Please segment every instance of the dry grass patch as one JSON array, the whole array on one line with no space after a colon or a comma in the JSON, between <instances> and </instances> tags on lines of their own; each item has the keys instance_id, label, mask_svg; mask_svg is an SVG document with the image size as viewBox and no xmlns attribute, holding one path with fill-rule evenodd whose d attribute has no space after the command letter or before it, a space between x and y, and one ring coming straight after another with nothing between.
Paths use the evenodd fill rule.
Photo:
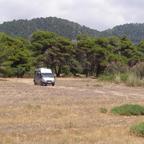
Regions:
<instances>
[{"instance_id":1,"label":"dry grass patch","mask_svg":"<svg viewBox=\"0 0 144 144\"><path fill-rule=\"evenodd\" d=\"M7 82L1 82L0 92L0 143L5 144L96 144L139 144L144 143L144 139L137 137L131 136L129 133L129 127L133 124L142 121L143 117L127 117L115 116L109 113L102 113L100 109L105 112L105 108L109 111L114 105L118 105L124 102L142 102L144 97L141 97L144 93L141 89L135 89L133 90L126 87L117 86L113 85L107 85L97 86L96 80L67 79L57 80L57 85L54 87L44 87L34 86L30 80L31 79L25 80L23 84L21 79L17 82L13 82L11 78L11 81ZM135 92L140 95L139 98L135 96L131 97ZM88 82L89 86L86 86Z\"/></svg>"}]
</instances>

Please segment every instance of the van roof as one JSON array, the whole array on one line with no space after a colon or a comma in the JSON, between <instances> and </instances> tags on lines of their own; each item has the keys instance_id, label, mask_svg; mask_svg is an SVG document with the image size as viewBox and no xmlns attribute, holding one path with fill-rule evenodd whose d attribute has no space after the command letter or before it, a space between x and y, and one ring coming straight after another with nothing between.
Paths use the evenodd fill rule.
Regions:
<instances>
[{"instance_id":1,"label":"van roof","mask_svg":"<svg viewBox=\"0 0 144 144\"><path fill-rule=\"evenodd\" d=\"M40 71L42 73L52 73L52 70L47 68L40 68L36 69L36 71Z\"/></svg>"}]
</instances>

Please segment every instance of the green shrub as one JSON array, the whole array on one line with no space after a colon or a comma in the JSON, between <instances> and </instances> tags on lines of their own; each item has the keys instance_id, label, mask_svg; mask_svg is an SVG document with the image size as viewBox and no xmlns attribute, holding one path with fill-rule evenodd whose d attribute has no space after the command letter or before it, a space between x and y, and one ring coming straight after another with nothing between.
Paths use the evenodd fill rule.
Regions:
<instances>
[{"instance_id":1,"label":"green shrub","mask_svg":"<svg viewBox=\"0 0 144 144\"><path fill-rule=\"evenodd\" d=\"M70 72L70 67L68 65L64 65L62 68L62 72L63 74L68 76L68 75L72 74Z\"/></svg>"},{"instance_id":2,"label":"green shrub","mask_svg":"<svg viewBox=\"0 0 144 144\"><path fill-rule=\"evenodd\" d=\"M144 122L141 123L136 125L135 125L130 128L130 132L138 136L140 136L144 137Z\"/></svg>"},{"instance_id":3,"label":"green shrub","mask_svg":"<svg viewBox=\"0 0 144 144\"><path fill-rule=\"evenodd\" d=\"M109 73L109 75L107 74L105 75L101 75L99 78L99 80L106 81L113 81L114 79L114 75L110 75Z\"/></svg>"},{"instance_id":4,"label":"green shrub","mask_svg":"<svg viewBox=\"0 0 144 144\"><path fill-rule=\"evenodd\" d=\"M118 73L114 74L105 74L100 76L99 79L99 80L106 81L110 81L118 83L122 82L126 82L128 78L128 73Z\"/></svg>"},{"instance_id":5,"label":"green shrub","mask_svg":"<svg viewBox=\"0 0 144 144\"><path fill-rule=\"evenodd\" d=\"M110 63L105 70L105 73L114 74L119 73L123 73L128 72L128 66L124 64L122 64L118 62L114 63L116 62L112 63Z\"/></svg>"},{"instance_id":6,"label":"green shrub","mask_svg":"<svg viewBox=\"0 0 144 144\"><path fill-rule=\"evenodd\" d=\"M134 115L144 115L144 107L136 104L124 104L126 105L122 105L117 107L112 108L111 112L114 114L123 115L129 116Z\"/></svg>"},{"instance_id":7,"label":"green shrub","mask_svg":"<svg viewBox=\"0 0 144 144\"><path fill-rule=\"evenodd\" d=\"M115 74L114 77L114 82L116 83L120 83L121 81L121 75L119 74Z\"/></svg>"},{"instance_id":8,"label":"green shrub","mask_svg":"<svg viewBox=\"0 0 144 144\"><path fill-rule=\"evenodd\" d=\"M128 75L130 74L126 73L121 73L120 76L122 82L126 82L128 78Z\"/></svg>"}]
</instances>

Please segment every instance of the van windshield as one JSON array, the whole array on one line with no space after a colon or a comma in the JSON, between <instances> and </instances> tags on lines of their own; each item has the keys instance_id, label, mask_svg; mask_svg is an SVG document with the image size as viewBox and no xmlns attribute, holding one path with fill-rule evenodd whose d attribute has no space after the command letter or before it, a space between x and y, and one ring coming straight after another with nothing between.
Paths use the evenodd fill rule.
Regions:
<instances>
[{"instance_id":1,"label":"van windshield","mask_svg":"<svg viewBox=\"0 0 144 144\"><path fill-rule=\"evenodd\" d=\"M42 77L51 77L51 78L55 76L51 73L42 73L42 75L41 73Z\"/></svg>"}]
</instances>

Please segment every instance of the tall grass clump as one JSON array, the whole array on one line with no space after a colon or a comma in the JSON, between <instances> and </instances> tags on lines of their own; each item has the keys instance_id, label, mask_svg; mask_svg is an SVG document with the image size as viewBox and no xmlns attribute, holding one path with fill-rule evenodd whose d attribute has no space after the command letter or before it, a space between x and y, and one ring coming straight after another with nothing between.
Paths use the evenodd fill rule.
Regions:
<instances>
[{"instance_id":1,"label":"tall grass clump","mask_svg":"<svg viewBox=\"0 0 144 144\"><path fill-rule=\"evenodd\" d=\"M97 78L101 81L108 81L113 82L114 80L114 75L110 74L104 74L98 77L100 78Z\"/></svg>"},{"instance_id":2,"label":"tall grass clump","mask_svg":"<svg viewBox=\"0 0 144 144\"><path fill-rule=\"evenodd\" d=\"M132 126L130 129L130 133L135 134L137 136L139 136L144 137L144 122L137 124Z\"/></svg>"},{"instance_id":3,"label":"tall grass clump","mask_svg":"<svg viewBox=\"0 0 144 144\"><path fill-rule=\"evenodd\" d=\"M117 82L115 83L125 82L127 80L128 74L127 75L128 71L128 68L129 70L128 66L120 63L113 63L109 64L105 70L104 74L99 77L100 80L106 81Z\"/></svg>"},{"instance_id":4,"label":"tall grass clump","mask_svg":"<svg viewBox=\"0 0 144 144\"><path fill-rule=\"evenodd\" d=\"M99 80L115 82L116 83L124 83L128 86L144 86L144 62L142 62L137 64L131 68L128 67L128 66L117 64L118 63L108 65L108 67L106 69L104 74L99 77Z\"/></svg>"},{"instance_id":5,"label":"tall grass clump","mask_svg":"<svg viewBox=\"0 0 144 144\"><path fill-rule=\"evenodd\" d=\"M132 74L132 72L128 74L128 77L126 83L128 86L144 86L144 79L142 79L133 72Z\"/></svg>"},{"instance_id":6,"label":"tall grass clump","mask_svg":"<svg viewBox=\"0 0 144 144\"><path fill-rule=\"evenodd\" d=\"M130 70L133 72L138 76L136 77L140 77L138 78L143 79L144 77L144 62L141 62L137 64Z\"/></svg>"},{"instance_id":7,"label":"tall grass clump","mask_svg":"<svg viewBox=\"0 0 144 144\"><path fill-rule=\"evenodd\" d=\"M101 113L107 113L109 111L105 108L102 107L99 109Z\"/></svg>"},{"instance_id":8,"label":"tall grass clump","mask_svg":"<svg viewBox=\"0 0 144 144\"><path fill-rule=\"evenodd\" d=\"M133 115L144 115L144 107L136 104L123 104L125 105L118 106L111 109L111 111L113 114L120 115L130 116Z\"/></svg>"},{"instance_id":9,"label":"tall grass clump","mask_svg":"<svg viewBox=\"0 0 144 144\"><path fill-rule=\"evenodd\" d=\"M135 65L135 66L130 69L130 74L129 72L128 78L126 84L129 86L144 86L144 62L142 62Z\"/></svg>"}]
</instances>

